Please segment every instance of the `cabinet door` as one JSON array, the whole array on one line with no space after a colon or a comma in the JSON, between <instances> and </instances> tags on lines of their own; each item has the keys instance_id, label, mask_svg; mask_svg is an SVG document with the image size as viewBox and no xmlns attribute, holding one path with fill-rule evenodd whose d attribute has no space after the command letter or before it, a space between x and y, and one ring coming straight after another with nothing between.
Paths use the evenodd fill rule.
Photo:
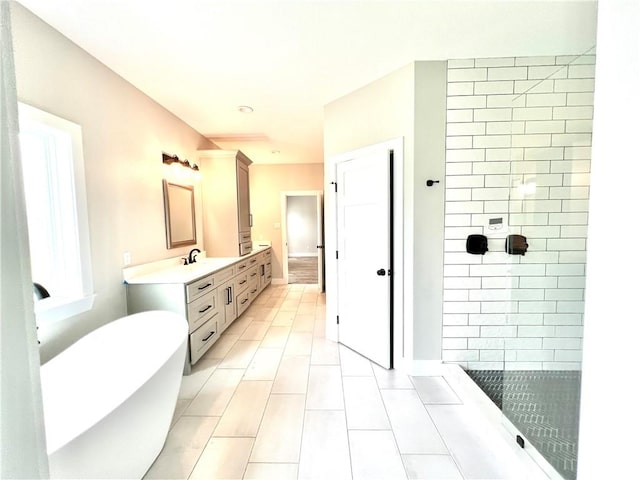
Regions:
<instances>
[{"instance_id":1,"label":"cabinet door","mask_svg":"<svg viewBox=\"0 0 640 480\"><path fill-rule=\"evenodd\" d=\"M239 233L246 232L250 232L251 226L250 204L249 187L249 171L248 166L241 162L237 162L238 211L238 219Z\"/></svg>"},{"instance_id":2,"label":"cabinet door","mask_svg":"<svg viewBox=\"0 0 640 480\"><path fill-rule=\"evenodd\" d=\"M221 334L236 318L235 311L235 297L233 289L234 282L231 280L218 287L218 299L220 307L220 319L218 323Z\"/></svg>"}]
</instances>

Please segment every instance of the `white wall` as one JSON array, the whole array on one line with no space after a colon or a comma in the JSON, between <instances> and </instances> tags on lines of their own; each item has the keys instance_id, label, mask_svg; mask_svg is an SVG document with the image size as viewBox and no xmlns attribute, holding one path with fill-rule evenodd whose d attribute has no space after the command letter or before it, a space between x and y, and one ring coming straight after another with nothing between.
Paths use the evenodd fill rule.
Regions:
<instances>
[{"instance_id":1,"label":"white wall","mask_svg":"<svg viewBox=\"0 0 640 480\"><path fill-rule=\"evenodd\" d=\"M317 247L318 243L317 234L317 210L315 197L293 196L287 196L287 238L289 256L293 257L298 256L317 256Z\"/></svg>"},{"instance_id":2,"label":"white wall","mask_svg":"<svg viewBox=\"0 0 640 480\"><path fill-rule=\"evenodd\" d=\"M125 288L122 283L123 252L130 251L133 265L184 254L189 248L166 250L165 237L161 152L165 151L183 158L194 159L199 148L213 148L211 143L187 125L18 4L13 3L12 14L18 95L21 101L76 123L82 126L94 291L97 296L92 311L49 326L40 325L41 358L44 362L90 331L126 314ZM198 188L196 202L198 242L202 245L202 222L200 193Z\"/></svg>"},{"instance_id":3,"label":"white wall","mask_svg":"<svg viewBox=\"0 0 640 480\"><path fill-rule=\"evenodd\" d=\"M473 369L575 370L580 368L585 272L595 55L580 56L510 57L449 61L448 83L447 164L445 235L445 267L443 359ZM507 255L503 249L507 234L523 234L530 247L524 256ZM489 237L489 251L484 256L466 253L466 237L471 234L483 234ZM502 218L505 226L497 232L488 228L490 218ZM534 190L524 193L517 186L534 184Z\"/></svg>"},{"instance_id":4,"label":"white wall","mask_svg":"<svg viewBox=\"0 0 640 480\"><path fill-rule=\"evenodd\" d=\"M638 477L638 452L636 439L640 420L638 405L638 364L637 357L640 328L638 317L638 273L640 269L640 257L637 252L638 184L640 177L640 163L638 159L638 114L640 107L640 5L637 1L607 0L599 3L594 120L592 176L588 239L585 321L578 469L578 480L625 479Z\"/></svg>"}]
</instances>

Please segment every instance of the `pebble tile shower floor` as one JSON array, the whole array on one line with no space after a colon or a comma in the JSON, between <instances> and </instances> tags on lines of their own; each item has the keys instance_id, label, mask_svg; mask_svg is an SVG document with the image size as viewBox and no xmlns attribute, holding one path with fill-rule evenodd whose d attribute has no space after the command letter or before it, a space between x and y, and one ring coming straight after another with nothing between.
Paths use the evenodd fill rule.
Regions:
<instances>
[{"instance_id":1,"label":"pebble tile shower floor","mask_svg":"<svg viewBox=\"0 0 640 480\"><path fill-rule=\"evenodd\" d=\"M349 349L325 338L325 297L313 285L272 285L263 292L242 316L233 323L188 376L184 376L172 426L163 450L146 475L146 479L234 479L419 480L542 480L547 478L524 452L514 446L513 441L488 425L472 406L464 404L443 375L412 377L395 370L382 369Z\"/></svg>"}]
</instances>

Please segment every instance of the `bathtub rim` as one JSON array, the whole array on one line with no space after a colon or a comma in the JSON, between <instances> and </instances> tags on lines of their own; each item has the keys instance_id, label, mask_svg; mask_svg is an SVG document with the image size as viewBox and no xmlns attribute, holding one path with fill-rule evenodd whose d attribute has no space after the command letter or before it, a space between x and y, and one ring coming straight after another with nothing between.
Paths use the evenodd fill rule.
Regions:
<instances>
[{"instance_id":1,"label":"bathtub rim","mask_svg":"<svg viewBox=\"0 0 640 480\"><path fill-rule=\"evenodd\" d=\"M158 371L162 369L176 352L182 349L186 352L186 346L188 339L188 324L185 317L173 312L154 310L121 317L90 332L41 367L41 379L44 413L44 420L47 449L47 454L51 455L88 430L122 405L147 383ZM152 324L156 328L163 324L169 327L166 333L172 337L166 339L165 352L161 357L154 347L154 361L139 362L136 371L135 363L145 353L141 350L129 352L131 362L121 361L116 364L117 373L130 373L135 372L135 376L128 377L124 389L110 390L108 395L99 397L99 401L91 402L94 408L86 408L87 402L81 402L83 396L92 401L96 399L97 391L81 391L73 377L66 376L59 381L55 381L56 370L71 369L73 364L87 348L98 341L103 336L121 333L131 321L143 323L137 327L144 327Z\"/></svg>"}]
</instances>

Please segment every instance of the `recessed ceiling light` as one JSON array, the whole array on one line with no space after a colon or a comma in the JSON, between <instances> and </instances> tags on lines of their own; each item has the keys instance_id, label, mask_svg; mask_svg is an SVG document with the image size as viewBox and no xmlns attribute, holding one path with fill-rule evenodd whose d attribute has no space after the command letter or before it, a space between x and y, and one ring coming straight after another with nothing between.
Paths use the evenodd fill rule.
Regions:
<instances>
[{"instance_id":1,"label":"recessed ceiling light","mask_svg":"<svg viewBox=\"0 0 640 480\"><path fill-rule=\"evenodd\" d=\"M255 110L252 107L244 105L242 105L238 107L238 111L242 113L251 113Z\"/></svg>"}]
</instances>

